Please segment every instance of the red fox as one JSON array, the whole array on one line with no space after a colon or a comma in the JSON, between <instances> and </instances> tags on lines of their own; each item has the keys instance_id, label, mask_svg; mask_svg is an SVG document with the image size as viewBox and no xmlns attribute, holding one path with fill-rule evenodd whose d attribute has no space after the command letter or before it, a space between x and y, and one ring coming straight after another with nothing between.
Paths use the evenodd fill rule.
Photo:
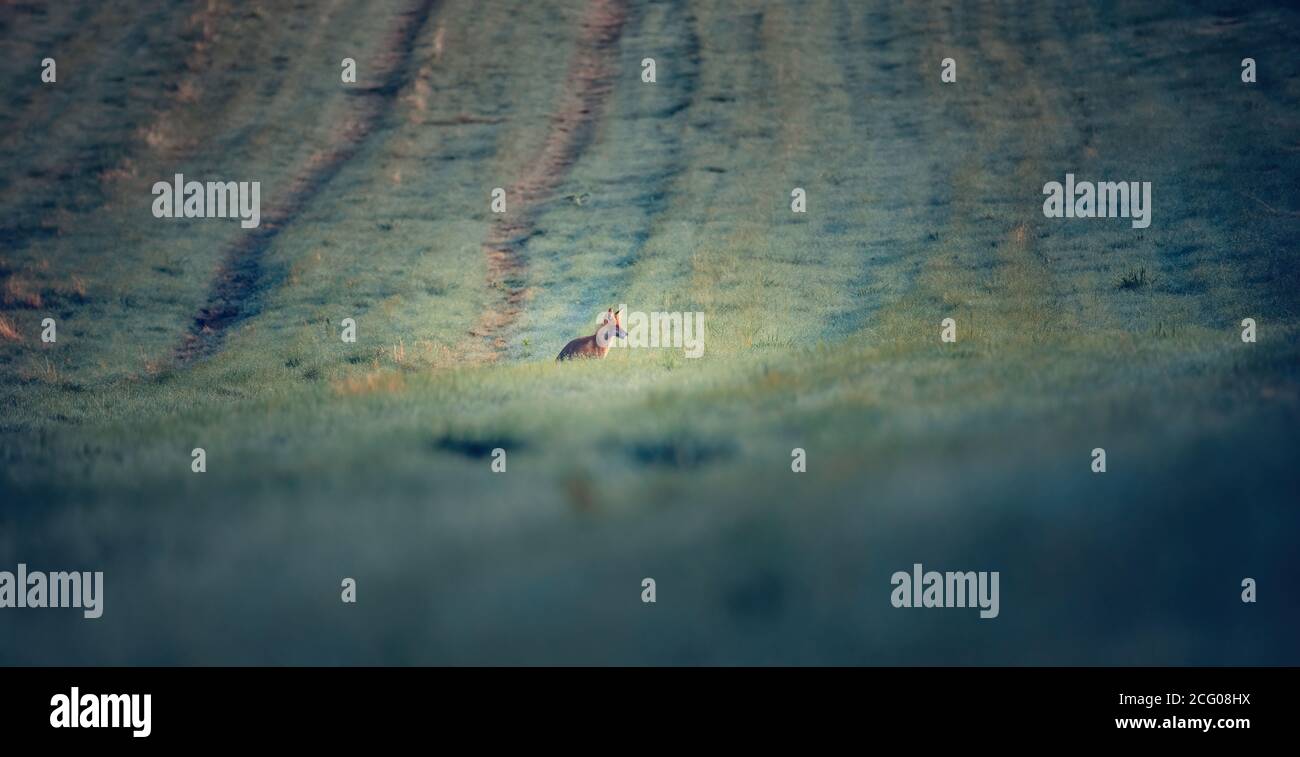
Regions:
<instances>
[{"instance_id":1,"label":"red fox","mask_svg":"<svg viewBox=\"0 0 1300 757\"><path fill-rule=\"evenodd\" d=\"M556 358L557 363L567 359L584 358L604 358L610 349L613 339L618 338L627 338L627 333L622 329L618 313L611 308L601 318L599 326L593 335L574 339L567 344Z\"/></svg>"}]
</instances>

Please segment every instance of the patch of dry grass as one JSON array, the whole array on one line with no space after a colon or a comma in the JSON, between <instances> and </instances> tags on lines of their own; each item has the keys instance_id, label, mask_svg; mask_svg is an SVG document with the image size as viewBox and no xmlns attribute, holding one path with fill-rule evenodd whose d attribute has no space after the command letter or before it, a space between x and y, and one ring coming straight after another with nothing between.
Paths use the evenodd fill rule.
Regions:
<instances>
[{"instance_id":1,"label":"patch of dry grass","mask_svg":"<svg viewBox=\"0 0 1300 757\"><path fill-rule=\"evenodd\" d=\"M33 309L38 309L42 307L43 301L40 291L25 278L15 275L9 277L5 282L1 298L5 307L17 307Z\"/></svg>"},{"instance_id":2,"label":"patch of dry grass","mask_svg":"<svg viewBox=\"0 0 1300 757\"><path fill-rule=\"evenodd\" d=\"M7 341L21 341L22 337L15 323L8 317L0 315L0 339Z\"/></svg>"},{"instance_id":3,"label":"patch of dry grass","mask_svg":"<svg viewBox=\"0 0 1300 757\"><path fill-rule=\"evenodd\" d=\"M340 396L357 396L373 394L396 393L405 390L405 380L403 374L395 372L379 370L356 375L351 375L335 381L331 385L334 392Z\"/></svg>"}]
</instances>

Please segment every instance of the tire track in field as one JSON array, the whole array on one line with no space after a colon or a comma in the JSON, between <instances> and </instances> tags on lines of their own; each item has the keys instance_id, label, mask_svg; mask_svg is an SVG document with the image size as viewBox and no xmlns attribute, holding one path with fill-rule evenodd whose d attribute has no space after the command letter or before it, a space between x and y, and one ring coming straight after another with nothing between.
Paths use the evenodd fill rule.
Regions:
<instances>
[{"instance_id":1,"label":"tire track in field","mask_svg":"<svg viewBox=\"0 0 1300 757\"><path fill-rule=\"evenodd\" d=\"M310 201L327 185L356 154L390 110L408 76L411 59L418 33L425 25L437 0L418 0L409 9L400 14L389 31L382 49L387 51L374 62L378 84L354 90L347 96L357 98L356 104L329 144L309 157L299 168L283 192L283 199L262 213L260 225L239 238L227 251L214 276L206 302L195 315L187 333L173 354L178 362L184 364L213 354L220 348L225 332L232 326L256 314L260 306L258 297L263 285L262 257L275 237L297 218Z\"/></svg>"},{"instance_id":2,"label":"tire track in field","mask_svg":"<svg viewBox=\"0 0 1300 757\"><path fill-rule=\"evenodd\" d=\"M488 263L487 286L502 293L499 305L483 312L469 333L474 343L466 353L470 363L497 360L506 348L505 330L517 320L531 292L524 282L526 264L521 249L536 231L536 218L540 205L552 196L591 141L613 83L616 49L628 13L624 0L591 0L584 14L557 111L552 115L548 132L540 152L507 191L507 210L491 226L481 247Z\"/></svg>"},{"instance_id":3,"label":"tire track in field","mask_svg":"<svg viewBox=\"0 0 1300 757\"><path fill-rule=\"evenodd\" d=\"M1054 32L1036 7L1009 19L995 7L979 6L955 11L918 2L907 7L925 20L921 58L935 62L948 55L966 60L963 89L950 91L930 77L928 85L945 103L945 118L960 126L961 154L949 163L952 211L943 223L929 226L939 233L940 253L928 257L918 275L913 307L931 309L940 305L962 313L969 322L966 338L989 348L1026 347L1072 326L1060 279L1050 264L1040 239L1037 211L1042 205L1037 191L1053 154L1069 149L1057 139L1064 121L1038 70L1054 63L1043 47ZM1035 66L1029 61L1040 56L1050 58ZM1001 86L999 82L1017 82L1015 89Z\"/></svg>"},{"instance_id":4,"label":"tire track in field","mask_svg":"<svg viewBox=\"0 0 1300 757\"><path fill-rule=\"evenodd\" d=\"M933 232L949 225L955 209L950 180L954 157L960 152L929 92L910 84L926 36L918 10L901 4L881 3L863 4L840 0L834 6L843 21L835 31L831 56L840 70L840 81L850 95L847 117L862 136L849 150L852 163L835 171L840 181L861 199L862 209L858 218L863 263L850 282L860 301L851 308L850 330L892 328L891 314L916 295L925 264L943 242ZM939 59L933 61L936 73Z\"/></svg>"}]
</instances>

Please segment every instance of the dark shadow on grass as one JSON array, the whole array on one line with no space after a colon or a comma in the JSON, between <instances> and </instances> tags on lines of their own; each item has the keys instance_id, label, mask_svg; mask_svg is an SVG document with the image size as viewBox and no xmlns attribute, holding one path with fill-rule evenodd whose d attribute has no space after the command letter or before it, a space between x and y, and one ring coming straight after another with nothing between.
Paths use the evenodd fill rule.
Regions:
<instances>
[{"instance_id":1,"label":"dark shadow on grass","mask_svg":"<svg viewBox=\"0 0 1300 757\"><path fill-rule=\"evenodd\" d=\"M482 459L488 457L494 449L499 448L511 452L520 450L528 446L519 439L508 437L491 437L463 436L452 434L446 434L433 440L432 446L435 450L455 453L471 459Z\"/></svg>"},{"instance_id":2,"label":"dark shadow on grass","mask_svg":"<svg viewBox=\"0 0 1300 757\"><path fill-rule=\"evenodd\" d=\"M631 460L641 465L691 469L728 459L735 455L736 450L734 444L685 437L687 438L643 440L622 444L622 448Z\"/></svg>"}]
</instances>

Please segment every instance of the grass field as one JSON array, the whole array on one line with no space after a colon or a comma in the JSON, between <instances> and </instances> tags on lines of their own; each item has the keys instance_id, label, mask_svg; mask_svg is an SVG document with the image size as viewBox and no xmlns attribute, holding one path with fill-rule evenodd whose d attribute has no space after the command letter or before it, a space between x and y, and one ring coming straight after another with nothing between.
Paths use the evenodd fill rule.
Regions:
<instances>
[{"instance_id":1,"label":"grass field","mask_svg":"<svg viewBox=\"0 0 1300 757\"><path fill-rule=\"evenodd\" d=\"M0 569L104 570L104 618L60 610L0 612L0 664L846 663L851 664L1300 664L1295 644L1300 412L1300 78L1300 13L1281 4L1133 3L588 2L335 0L319 3L0 4L5 93L0 108ZM555 353L620 302L632 309L704 312L706 351L618 349L603 360L554 364ZM265 226L253 233L228 220L155 220L150 186L178 172L193 180L260 180ZM1001 616L891 608L889 575L919 562L938 570L1000 570ZM1042 185L1065 176L1153 182L1153 221L1044 219ZM493 187L522 198L501 220L488 209ZM358 604L339 602L342 577L357 579ZM39 60L57 59L58 83L41 84ZM790 213L791 188L807 189L808 213ZM358 61L357 84L339 82L343 57ZM1258 82L1241 83L1241 58L1258 61ZM957 83L940 83L942 58L957 60ZM807 474L790 471L793 447L807 449ZM1241 602L1242 578L1258 581L1259 602ZM508 450L507 473L490 472L494 447ZM657 602L641 603L641 578L657 580ZM940 321L955 318L958 342L940 342ZM642 58L656 58L657 83L640 81ZM192 448L207 450L207 473L191 473ZM56 318L58 341L41 342L41 319ZM1107 473L1091 472L1093 448L1107 449ZM1258 342L1241 341L1242 318L1257 320ZM339 339L342 318L357 320L357 342Z\"/></svg>"}]
</instances>

